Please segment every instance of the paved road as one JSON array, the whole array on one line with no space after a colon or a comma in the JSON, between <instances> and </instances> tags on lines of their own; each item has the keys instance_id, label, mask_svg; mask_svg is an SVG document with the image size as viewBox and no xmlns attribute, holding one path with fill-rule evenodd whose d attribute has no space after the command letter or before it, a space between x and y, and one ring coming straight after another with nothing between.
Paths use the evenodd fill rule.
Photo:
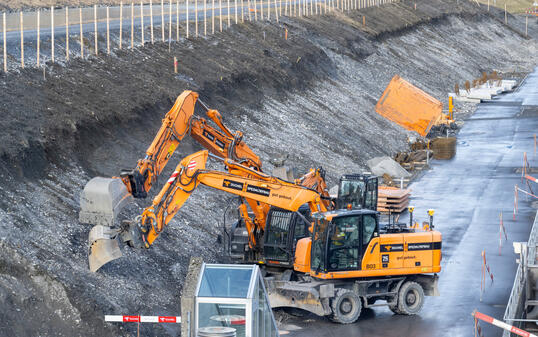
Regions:
<instances>
[{"instance_id":1,"label":"paved road","mask_svg":"<svg viewBox=\"0 0 538 337\"><path fill-rule=\"evenodd\" d=\"M457 154L452 161L435 161L432 170L411 185L413 192L412 204L416 205L415 216L425 221L427 208L437 209L434 222L443 235L443 269L440 275L439 288L442 296L428 298L422 313L414 317L395 316L387 309L365 310L362 317L356 324L345 326L333 324L326 320L312 316L301 319L293 318L281 327L292 336L395 336L451 336L473 336L473 320L470 313L475 309L502 319L514 278L516 267L512 245L513 241L527 241L535 211L524 198L520 196L519 211L516 221L512 220L514 185L520 183L520 174L515 171L522 166L523 151L530 153L531 165L538 166L538 158L533 158L533 134L538 132L538 67L516 92L505 95L494 102L480 104L475 114L467 120L459 135ZM481 253L484 249L494 277L493 285L488 280L482 303L480 299ZM502 210L508 237L508 242L503 243L502 253L499 257L499 214ZM502 331L483 323L485 337L501 336Z\"/></svg>"}]
</instances>

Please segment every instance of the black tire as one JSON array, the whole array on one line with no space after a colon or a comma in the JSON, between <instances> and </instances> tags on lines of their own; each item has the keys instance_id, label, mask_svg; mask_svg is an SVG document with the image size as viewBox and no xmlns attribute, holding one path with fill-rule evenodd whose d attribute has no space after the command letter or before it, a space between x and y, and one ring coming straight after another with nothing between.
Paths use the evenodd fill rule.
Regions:
<instances>
[{"instance_id":1,"label":"black tire","mask_svg":"<svg viewBox=\"0 0 538 337\"><path fill-rule=\"evenodd\" d=\"M362 307L361 298L360 300L359 296L352 291L347 289L338 289L335 296L331 302L332 316L331 314L330 319L334 322L342 324L350 324L356 322L360 315Z\"/></svg>"},{"instance_id":2,"label":"black tire","mask_svg":"<svg viewBox=\"0 0 538 337\"><path fill-rule=\"evenodd\" d=\"M402 314L398 309L398 305L396 304L394 305L389 305L389 309L395 314L398 315Z\"/></svg>"},{"instance_id":3,"label":"black tire","mask_svg":"<svg viewBox=\"0 0 538 337\"><path fill-rule=\"evenodd\" d=\"M403 284L400 289L398 295L398 302L397 309L399 314L410 315L414 315L418 313L422 309L424 302L424 293L423 289L420 284L415 282L409 281Z\"/></svg>"}]
</instances>

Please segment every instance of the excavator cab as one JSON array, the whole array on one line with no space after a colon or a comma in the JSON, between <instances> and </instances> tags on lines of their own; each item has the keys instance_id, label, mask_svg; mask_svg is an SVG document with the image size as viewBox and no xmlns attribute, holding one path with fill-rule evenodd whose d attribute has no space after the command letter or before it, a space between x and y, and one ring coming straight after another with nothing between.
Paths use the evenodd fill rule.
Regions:
<instances>
[{"instance_id":1,"label":"excavator cab","mask_svg":"<svg viewBox=\"0 0 538 337\"><path fill-rule=\"evenodd\" d=\"M336 201L336 209L345 209L349 208L354 209L364 209L377 210L377 202L378 180L377 176L366 174L348 174L350 175L345 175L340 178L338 188L338 195Z\"/></svg>"},{"instance_id":2,"label":"excavator cab","mask_svg":"<svg viewBox=\"0 0 538 337\"><path fill-rule=\"evenodd\" d=\"M322 273L342 271L361 270L361 262L371 240L375 237L379 236L379 212L364 209L350 211L344 210L340 210L328 213L326 217L317 219L312 238L311 259L311 270Z\"/></svg>"},{"instance_id":3,"label":"excavator cab","mask_svg":"<svg viewBox=\"0 0 538 337\"><path fill-rule=\"evenodd\" d=\"M290 211L274 207L272 207L268 213L264 236L263 254L265 265L292 268L295 253L295 249L297 241L311 235L309 228L312 222L310 208L306 205L302 205L297 212Z\"/></svg>"}]
</instances>

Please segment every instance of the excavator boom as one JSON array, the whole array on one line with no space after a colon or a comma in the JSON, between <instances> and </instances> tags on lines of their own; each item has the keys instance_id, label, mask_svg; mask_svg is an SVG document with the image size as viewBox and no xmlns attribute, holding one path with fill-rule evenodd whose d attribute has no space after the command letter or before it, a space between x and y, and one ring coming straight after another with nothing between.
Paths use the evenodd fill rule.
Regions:
<instances>
[{"instance_id":1,"label":"excavator boom","mask_svg":"<svg viewBox=\"0 0 538 337\"><path fill-rule=\"evenodd\" d=\"M188 156L181 161L167 183L153 201L152 205L143 212L141 222L142 232L149 233L144 238L145 245L149 247L175 215L196 188L200 184L269 205L296 212L302 204L308 203L313 213L327 211L326 207L321 201L320 195L314 190L270 176L260 173L257 177L253 177L212 170L205 170L205 166L208 156L208 152L204 150ZM242 170L250 173L250 168L241 165L225 159L225 165L234 167L234 170ZM249 236L253 234L254 228L248 226L247 221L247 229Z\"/></svg>"}]
</instances>

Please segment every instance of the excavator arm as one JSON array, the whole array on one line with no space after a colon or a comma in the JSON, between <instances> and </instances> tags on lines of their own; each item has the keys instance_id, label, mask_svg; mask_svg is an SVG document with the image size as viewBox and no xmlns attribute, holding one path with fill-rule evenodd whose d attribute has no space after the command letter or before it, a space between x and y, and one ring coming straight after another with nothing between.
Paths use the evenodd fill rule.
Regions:
<instances>
[{"instance_id":1,"label":"excavator arm","mask_svg":"<svg viewBox=\"0 0 538 337\"><path fill-rule=\"evenodd\" d=\"M251 167L261 170L261 161L247 145L242 140L243 136L241 132L232 133L229 128L225 126L218 111L209 109L205 104L198 99L198 94L192 91L184 91L176 100L174 105L164 118L161 126L154 139L146 151L145 157L137 162L137 166L131 170L123 170L120 176L128 191L136 198L145 198L178 146L182 139L188 134L215 155L224 158L230 158ZM211 126L206 119L194 116L194 110L197 101L206 112L207 116L221 129L219 130Z\"/></svg>"},{"instance_id":2,"label":"excavator arm","mask_svg":"<svg viewBox=\"0 0 538 337\"><path fill-rule=\"evenodd\" d=\"M296 212L302 204L308 203L313 213L327 211L326 207L321 201L320 195L316 191L261 173L257 173L246 167L227 159L225 165L234 169L252 173L257 176L236 175L230 173L205 169L209 151L204 150L188 156L181 161L172 175L160 192L154 199L152 205L145 209L140 219L140 225L144 246L149 247L177 213L196 188L200 184L269 205ZM249 234L249 240L253 240L254 228L247 225L247 230Z\"/></svg>"}]
</instances>

